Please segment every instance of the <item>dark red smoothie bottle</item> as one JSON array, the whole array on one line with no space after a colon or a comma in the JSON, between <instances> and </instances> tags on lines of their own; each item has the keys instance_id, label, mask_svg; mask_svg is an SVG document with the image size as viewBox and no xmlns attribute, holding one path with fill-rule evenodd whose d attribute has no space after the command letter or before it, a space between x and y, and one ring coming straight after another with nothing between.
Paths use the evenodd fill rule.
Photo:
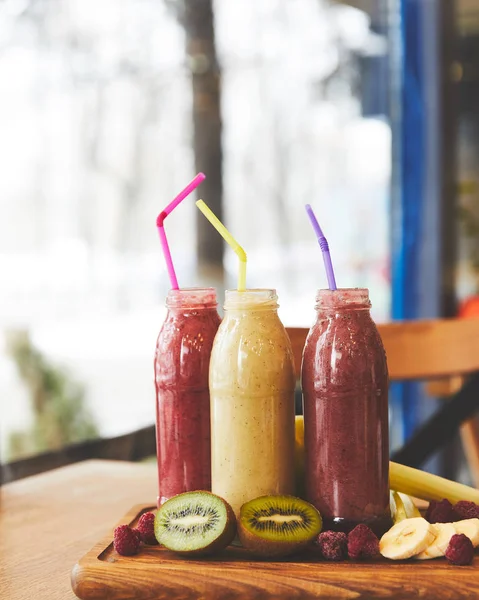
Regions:
<instances>
[{"instance_id":1,"label":"dark red smoothie bottle","mask_svg":"<svg viewBox=\"0 0 479 600\"><path fill-rule=\"evenodd\" d=\"M389 490L388 393L388 373L385 351L378 331L370 315L370 301L367 289L339 289L335 291L319 290L316 299L317 318L309 333L303 353L302 374L305 439L306 498L317 507L323 517L325 528L349 532L358 523L365 523L380 535L390 527Z\"/></svg>"},{"instance_id":2,"label":"dark red smoothie bottle","mask_svg":"<svg viewBox=\"0 0 479 600\"><path fill-rule=\"evenodd\" d=\"M196 289L170 290L167 299L167 315L158 337L154 362L156 397L156 433L159 485L158 506L176 494L194 490L211 490L210 409L210 402L208 380L210 356L214 338L220 323L215 292L214 288Z\"/></svg>"}]
</instances>

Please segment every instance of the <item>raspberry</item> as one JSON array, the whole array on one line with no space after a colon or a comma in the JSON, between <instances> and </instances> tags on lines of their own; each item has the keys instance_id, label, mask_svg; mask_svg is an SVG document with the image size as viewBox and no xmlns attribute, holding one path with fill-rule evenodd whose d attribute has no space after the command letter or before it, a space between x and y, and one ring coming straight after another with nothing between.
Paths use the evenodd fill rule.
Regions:
<instances>
[{"instance_id":1,"label":"raspberry","mask_svg":"<svg viewBox=\"0 0 479 600\"><path fill-rule=\"evenodd\" d=\"M155 536L154 530L154 526L155 516L152 512L148 512L141 515L136 528L135 530L139 532L141 540L146 544L151 545L157 545L158 542Z\"/></svg>"},{"instance_id":2,"label":"raspberry","mask_svg":"<svg viewBox=\"0 0 479 600\"><path fill-rule=\"evenodd\" d=\"M474 554L474 548L470 539L465 534L457 534L452 536L446 551L445 555L449 562L455 565L468 565L472 562Z\"/></svg>"},{"instance_id":3,"label":"raspberry","mask_svg":"<svg viewBox=\"0 0 479 600\"><path fill-rule=\"evenodd\" d=\"M114 530L114 538L113 545L118 554L125 556L130 556L138 553L140 545L140 535L138 531L134 530L127 525L121 525Z\"/></svg>"},{"instance_id":4,"label":"raspberry","mask_svg":"<svg viewBox=\"0 0 479 600\"><path fill-rule=\"evenodd\" d=\"M453 507L451 503L446 499L439 501L431 501L428 508L425 516L426 520L432 523L449 523L454 521L455 517Z\"/></svg>"},{"instance_id":5,"label":"raspberry","mask_svg":"<svg viewBox=\"0 0 479 600\"><path fill-rule=\"evenodd\" d=\"M457 518L453 520L459 520L475 518L479 518L479 505L469 501L460 501L455 504L453 508L454 512Z\"/></svg>"},{"instance_id":6,"label":"raspberry","mask_svg":"<svg viewBox=\"0 0 479 600\"><path fill-rule=\"evenodd\" d=\"M345 533L342 532L326 531L320 534L316 540L316 544L320 552L324 559L332 561L340 561L346 559L348 555L347 552L347 537Z\"/></svg>"},{"instance_id":7,"label":"raspberry","mask_svg":"<svg viewBox=\"0 0 479 600\"><path fill-rule=\"evenodd\" d=\"M357 559L372 558L379 555L379 540L372 530L364 524L359 524L348 534L348 553L350 558Z\"/></svg>"}]
</instances>

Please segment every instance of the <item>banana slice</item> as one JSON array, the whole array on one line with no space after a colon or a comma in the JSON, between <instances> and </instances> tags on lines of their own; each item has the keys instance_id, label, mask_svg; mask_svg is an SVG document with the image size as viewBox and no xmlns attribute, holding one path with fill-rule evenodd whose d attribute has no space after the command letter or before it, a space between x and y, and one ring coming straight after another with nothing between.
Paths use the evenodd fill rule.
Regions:
<instances>
[{"instance_id":1,"label":"banana slice","mask_svg":"<svg viewBox=\"0 0 479 600\"><path fill-rule=\"evenodd\" d=\"M474 547L477 547L479 544L479 518L468 519L459 521L452 523L455 529L455 533L461 534L465 534L471 541Z\"/></svg>"},{"instance_id":2,"label":"banana slice","mask_svg":"<svg viewBox=\"0 0 479 600\"><path fill-rule=\"evenodd\" d=\"M436 533L436 537L432 543L426 549L415 556L415 558L422 560L436 558L444 556L450 541L451 537L457 533L453 523L434 523L432 526Z\"/></svg>"},{"instance_id":3,"label":"banana slice","mask_svg":"<svg viewBox=\"0 0 479 600\"><path fill-rule=\"evenodd\" d=\"M422 517L417 517L403 520L396 524L387 532L382 537L380 541L380 552L384 557L395 560L406 559L411 557L424 551L428 546L432 544L435 538L435 532L433 526Z\"/></svg>"}]
</instances>

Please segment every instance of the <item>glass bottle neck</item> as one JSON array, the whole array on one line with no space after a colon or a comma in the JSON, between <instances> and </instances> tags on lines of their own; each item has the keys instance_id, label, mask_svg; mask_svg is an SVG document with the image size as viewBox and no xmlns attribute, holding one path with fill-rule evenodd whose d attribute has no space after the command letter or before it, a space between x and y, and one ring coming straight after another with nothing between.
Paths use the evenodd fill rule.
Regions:
<instances>
[{"instance_id":1,"label":"glass bottle neck","mask_svg":"<svg viewBox=\"0 0 479 600\"><path fill-rule=\"evenodd\" d=\"M224 308L226 312L239 311L277 311L278 307L278 297L275 289L248 289L243 291L231 290L226 291Z\"/></svg>"},{"instance_id":2,"label":"glass bottle neck","mask_svg":"<svg viewBox=\"0 0 479 600\"><path fill-rule=\"evenodd\" d=\"M176 290L169 290L166 300L166 305L169 310L193 310L216 309L217 305L216 292L214 288L184 288Z\"/></svg>"},{"instance_id":3,"label":"glass bottle neck","mask_svg":"<svg viewBox=\"0 0 479 600\"><path fill-rule=\"evenodd\" d=\"M370 310L371 306L368 289L364 288L345 288L332 291L324 289L318 290L316 297L316 303L315 307L318 312L337 312L361 310Z\"/></svg>"}]
</instances>

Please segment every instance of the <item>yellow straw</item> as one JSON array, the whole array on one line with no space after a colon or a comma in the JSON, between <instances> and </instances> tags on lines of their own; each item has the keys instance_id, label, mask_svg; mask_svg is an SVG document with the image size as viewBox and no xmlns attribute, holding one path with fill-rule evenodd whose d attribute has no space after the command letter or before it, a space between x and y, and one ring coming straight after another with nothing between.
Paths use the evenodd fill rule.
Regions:
<instances>
[{"instance_id":1,"label":"yellow straw","mask_svg":"<svg viewBox=\"0 0 479 600\"><path fill-rule=\"evenodd\" d=\"M246 287L246 272L247 256L243 248L238 243L226 228L202 200L198 200L196 204L199 209L215 228L230 246L238 256L239 260L238 287L238 291L245 291Z\"/></svg>"}]
</instances>

